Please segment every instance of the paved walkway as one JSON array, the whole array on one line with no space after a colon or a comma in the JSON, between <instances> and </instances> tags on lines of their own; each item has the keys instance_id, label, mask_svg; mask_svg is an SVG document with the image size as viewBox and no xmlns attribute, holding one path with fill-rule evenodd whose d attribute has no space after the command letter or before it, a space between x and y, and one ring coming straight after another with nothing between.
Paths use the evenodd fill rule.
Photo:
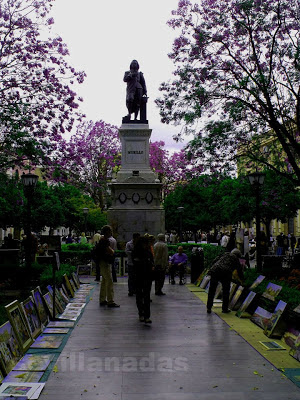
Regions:
<instances>
[{"instance_id":1,"label":"paved walkway","mask_svg":"<svg viewBox=\"0 0 300 400\"><path fill-rule=\"evenodd\" d=\"M52 372L40 397L41 400L87 399L104 400L254 400L300 400L300 389L285 377L214 313L207 315L205 304L184 286L165 284L164 290L168 295L160 297L152 295L152 327L139 322L134 297L127 296L127 282L125 278L120 278L115 286L115 300L122 305L119 309L99 308L99 284L95 289L91 300L86 307L82 316L72 333L58 360L55 368L56 372Z\"/></svg>"}]
</instances>

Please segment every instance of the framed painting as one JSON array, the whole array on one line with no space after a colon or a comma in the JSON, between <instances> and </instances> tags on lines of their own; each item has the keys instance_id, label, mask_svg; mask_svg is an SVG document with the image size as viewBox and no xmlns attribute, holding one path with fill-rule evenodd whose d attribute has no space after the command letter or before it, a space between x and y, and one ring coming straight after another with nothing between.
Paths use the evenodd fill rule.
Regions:
<instances>
[{"instance_id":1,"label":"framed painting","mask_svg":"<svg viewBox=\"0 0 300 400\"><path fill-rule=\"evenodd\" d=\"M68 299L69 301L69 295L67 290L64 284L62 282L61 288L65 295Z\"/></svg>"},{"instance_id":2,"label":"framed painting","mask_svg":"<svg viewBox=\"0 0 300 400\"><path fill-rule=\"evenodd\" d=\"M251 318L251 321L263 329L265 329L270 318L271 318L272 314L270 312L259 306L258 306L255 311Z\"/></svg>"},{"instance_id":3,"label":"framed painting","mask_svg":"<svg viewBox=\"0 0 300 400\"><path fill-rule=\"evenodd\" d=\"M54 358L54 354L39 354L35 353L37 354L26 354L18 363L14 368L13 370L16 371L46 371L46 370Z\"/></svg>"},{"instance_id":4,"label":"framed painting","mask_svg":"<svg viewBox=\"0 0 300 400\"><path fill-rule=\"evenodd\" d=\"M265 291L262 295L264 297L274 301L276 297L280 292L282 288L283 287L270 282L267 286L266 290Z\"/></svg>"},{"instance_id":5,"label":"framed painting","mask_svg":"<svg viewBox=\"0 0 300 400\"><path fill-rule=\"evenodd\" d=\"M37 308L38 314L42 325L45 326L46 326L49 321L49 320L46 308L45 309L45 304L43 300L43 296L40 287L38 286L30 293L32 293L32 297Z\"/></svg>"},{"instance_id":6,"label":"framed painting","mask_svg":"<svg viewBox=\"0 0 300 400\"><path fill-rule=\"evenodd\" d=\"M77 288L78 290L80 287L80 282L78 276L74 271L72 274L72 277Z\"/></svg>"},{"instance_id":7,"label":"framed painting","mask_svg":"<svg viewBox=\"0 0 300 400\"><path fill-rule=\"evenodd\" d=\"M206 289L207 286L209 282L211 277L208 275L204 276L204 277L200 284L200 288L205 289Z\"/></svg>"},{"instance_id":8,"label":"framed painting","mask_svg":"<svg viewBox=\"0 0 300 400\"><path fill-rule=\"evenodd\" d=\"M280 300L277 305L273 313L270 318L267 322L264 333L269 337L281 337L283 334L285 330L286 326L284 322L282 320L282 316L287 306L287 303Z\"/></svg>"},{"instance_id":9,"label":"framed painting","mask_svg":"<svg viewBox=\"0 0 300 400\"><path fill-rule=\"evenodd\" d=\"M74 297L74 291L72 287L68 277L67 274L64 274L63 276L65 281L66 287L68 292L71 297Z\"/></svg>"},{"instance_id":10,"label":"framed painting","mask_svg":"<svg viewBox=\"0 0 300 400\"><path fill-rule=\"evenodd\" d=\"M238 310L235 315L239 318L244 317L248 317L250 318L251 316L248 312L247 314L247 310L249 306L255 297L256 295L256 293L252 291L250 291L246 298Z\"/></svg>"},{"instance_id":11,"label":"framed painting","mask_svg":"<svg viewBox=\"0 0 300 400\"><path fill-rule=\"evenodd\" d=\"M18 383L25 382L39 382L44 373L45 372L29 371L12 371L4 378L3 383L10 382L20 382Z\"/></svg>"},{"instance_id":12,"label":"framed painting","mask_svg":"<svg viewBox=\"0 0 300 400\"><path fill-rule=\"evenodd\" d=\"M232 310L236 309L237 307L238 302L244 290L244 287L240 285L236 291L229 305L229 308Z\"/></svg>"},{"instance_id":13,"label":"framed painting","mask_svg":"<svg viewBox=\"0 0 300 400\"><path fill-rule=\"evenodd\" d=\"M47 292L44 296L43 294L43 298L45 302L50 318L53 318L53 305L52 298L49 292Z\"/></svg>"},{"instance_id":14,"label":"framed painting","mask_svg":"<svg viewBox=\"0 0 300 400\"><path fill-rule=\"evenodd\" d=\"M61 293L57 287L56 286L55 291L56 297L58 300L63 310L65 307L67 303L68 305L68 301L65 301L65 300L61 294Z\"/></svg>"},{"instance_id":15,"label":"framed painting","mask_svg":"<svg viewBox=\"0 0 300 400\"><path fill-rule=\"evenodd\" d=\"M252 284L249 288L250 291L257 287L265 278L265 276L261 275L260 274L257 278Z\"/></svg>"},{"instance_id":16,"label":"framed painting","mask_svg":"<svg viewBox=\"0 0 300 400\"><path fill-rule=\"evenodd\" d=\"M75 323L70 321L51 321L50 323L49 321L48 327L57 328L73 328L75 325Z\"/></svg>"},{"instance_id":17,"label":"framed painting","mask_svg":"<svg viewBox=\"0 0 300 400\"><path fill-rule=\"evenodd\" d=\"M43 388L45 384L46 383L33 383L27 382L22 384L10 382L7 383L3 383L0 388L0 394L1 396L6 395L9 397L11 396L15 396L21 398L25 395L28 399L32 398L36 398L37 399L39 397L35 397L38 391L40 393Z\"/></svg>"},{"instance_id":18,"label":"framed painting","mask_svg":"<svg viewBox=\"0 0 300 400\"><path fill-rule=\"evenodd\" d=\"M7 375L19 361L23 355L14 331L10 322L8 321L0 327L0 358L1 366Z\"/></svg>"},{"instance_id":19,"label":"framed painting","mask_svg":"<svg viewBox=\"0 0 300 400\"><path fill-rule=\"evenodd\" d=\"M64 311L64 307L62 307L59 301L59 300L55 294L55 312L56 310L55 315L58 311L58 313L62 313ZM53 295L49 292L50 297L52 302L52 309L53 307ZM55 293L56 295L56 292Z\"/></svg>"},{"instance_id":20,"label":"framed painting","mask_svg":"<svg viewBox=\"0 0 300 400\"><path fill-rule=\"evenodd\" d=\"M15 301L5 306L8 316L10 322L16 335L20 348L24 354L33 342L33 338L32 338L30 330L25 319L25 316L18 300Z\"/></svg>"},{"instance_id":21,"label":"framed painting","mask_svg":"<svg viewBox=\"0 0 300 400\"><path fill-rule=\"evenodd\" d=\"M77 288L72 278L69 279L71 285L74 292L74 295L75 293L77 289Z\"/></svg>"},{"instance_id":22,"label":"framed painting","mask_svg":"<svg viewBox=\"0 0 300 400\"><path fill-rule=\"evenodd\" d=\"M65 304L68 304L69 303L69 299L66 295L62 288L60 288L59 291L61 295L64 300Z\"/></svg>"},{"instance_id":23,"label":"framed painting","mask_svg":"<svg viewBox=\"0 0 300 400\"><path fill-rule=\"evenodd\" d=\"M23 310L27 323L31 333L32 337L35 338L40 334L42 330L42 326L38 313L37 309L32 297L27 298L24 302L21 302L21 306Z\"/></svg>"},{"instance_id":24,"label":"framed painting","mask_svg":"<svg viewBox=\"0 0 300 400\"><path fill-rule=\"evenodd\" d=\"M60 347L62 343L62 342L66 336L64 335L58 334L54 334L56 335L40 335L32 345L31 348L39 348L56 349Z\"/></svg>"}]
</instances>

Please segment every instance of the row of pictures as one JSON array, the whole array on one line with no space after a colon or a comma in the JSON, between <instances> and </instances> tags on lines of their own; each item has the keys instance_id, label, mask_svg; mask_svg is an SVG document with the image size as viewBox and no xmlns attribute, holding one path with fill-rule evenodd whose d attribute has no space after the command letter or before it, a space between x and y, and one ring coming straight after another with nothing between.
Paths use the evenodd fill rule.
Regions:
<instances>
[{"instance_id":1,"label":"row of pictures","mask_svg":"<svg viewBox=\"0 0 300 400\"><path fill-rule=\"evenodd\" d=\"M41 333L49 322L49 317L53 320L53 288L47 287L52 293L48 292L43 296L40 287L36 287L28 298L20 303L17 299L5 307L8 315L8 321L0 327L0 370L2 369L5 374L9 373L36 339ZM65 284L58 290L56 287L55 294L56 304L58 312L63 312L69 302L69 297L74 297L75 291L79 288L80 284L77 275L73 273L72 279L69 280L66 274L64 276ZM0 372L0 383L4 377ZM68 292L66 289L68 286Z\"/></svg>"}]
</instances>

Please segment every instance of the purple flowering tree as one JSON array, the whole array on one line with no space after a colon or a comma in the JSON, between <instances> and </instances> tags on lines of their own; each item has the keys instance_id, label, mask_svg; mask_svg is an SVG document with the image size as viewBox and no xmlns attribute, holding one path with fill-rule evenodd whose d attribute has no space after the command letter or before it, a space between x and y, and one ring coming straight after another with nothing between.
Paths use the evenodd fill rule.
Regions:
<instances>
[{"instance_id":1,"label":"purple flowering tree","mask_svg":"<svg viewBox=\"0 0 300 400\"><path fill-rule=\"evenodd\" d=\"M117 128L100 120L96 122L90 121L83 122L77 127L77 131L71 138L69 142L61 142L60 150L57 154L52 169L53 177L56 181L67 182L82 190L84 194L88 194L101 209L105 208L107 195L107 183L111 178L113 172L117 170L120 163L121 153L121 147Z\"/></svg>"},{"instance_id":2,"label":"purple flowering tree","mask_svg":"<svg viewBox=\"0 0 300 400\"><path fill-rule=\"evenodd\" d=\"M172 81L161 84L162 98L156 100L164 123L183 123L187 131L191 130L195 135L188 147L191 155L195 158L201 158L206 171L231 171L238 155L246 154L256 164L263 164L279 173L284 174L299 185L300 179L300 147L299 143L300 121L300 13L298 1L272 0L200 0L195 4L188 0L180 0L169 25L180 32L173 45L172 51L169 55L176 67ZM270 143L278 143L272 147L261 146L261 138Z\"/></svg>"},{"instance_id":3,"label":"purple flowering tree","mask_svg":"<svg viewBox=\"0 0 300 400\"><path fill-rule=\"evenodd\" d=\"M52 152L56 150L64 132L71 130L74 121L81 118L78 106L80 100L72 88L73 83L83 83L85 72L78 72L66 62L65 58L68 54L68 50L61 38L51 35L50 28L54 21L49 14L53 0L1 0L0 5L0 157L0 168L4 171L9 167L22 164L28 162L35 165L47 162Z\"/></svg>"}]
</instances>

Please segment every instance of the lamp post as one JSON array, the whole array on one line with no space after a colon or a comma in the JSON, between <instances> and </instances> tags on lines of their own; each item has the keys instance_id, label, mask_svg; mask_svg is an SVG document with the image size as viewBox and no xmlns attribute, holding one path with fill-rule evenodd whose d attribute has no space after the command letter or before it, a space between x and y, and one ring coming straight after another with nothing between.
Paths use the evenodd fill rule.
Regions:
<instances>
[{"instance_id":1,"label":"lamp post","mask_svg":"<svg viewBox=\"0 0 300 400\"><path fill-rule=\"evenodd\" d=\"M32 248L31 222L31 211L32 199L36 185L38 180L38 176L34 174L29 173L27 174L23 173L21 177L21 181L23 185L24 189L24 193L27 200L27 211L26 222L24 231L26 236L25 247L25 262L28 273L30 272L32 260L31 258Z\"/></svg>"},{"instance_id":2,"label":"lamp post","mask_svg":"<svg viewBox=\"0 0 300 400\"><path fill-rule=\"evenodd\" d=\"M182 229L182 219L183 215L184 207L183 208L182 206L177 208L179 215L179 240L181 244L183 240Z\"/></svg>"},{"instance_id":3,"label":"lamp post","mask_svg":"<svg viewBox=\"0 0 300 400\"><path fill-rule=\"evenodd\" d=\"M81 210L83 210L84 218L84 231L86 235L87 223L87 217L89 210L90 209L86 207Z\"/></svg>"},{"instance_id":4,"label":"lamp post","mask_svg":"<svg viewBox=\"0 0 300 400\"><path fill-rule=\"evenodd\" d=\"M260 190L264 182L265 177L265 173L256 172L248 175L249 181L251 185L254 189L255 190L256 204L256 263L257 271L260 272L262 271L262 261L261 250L261 246L260 219Z\"/></svg>"}]
</instances>

